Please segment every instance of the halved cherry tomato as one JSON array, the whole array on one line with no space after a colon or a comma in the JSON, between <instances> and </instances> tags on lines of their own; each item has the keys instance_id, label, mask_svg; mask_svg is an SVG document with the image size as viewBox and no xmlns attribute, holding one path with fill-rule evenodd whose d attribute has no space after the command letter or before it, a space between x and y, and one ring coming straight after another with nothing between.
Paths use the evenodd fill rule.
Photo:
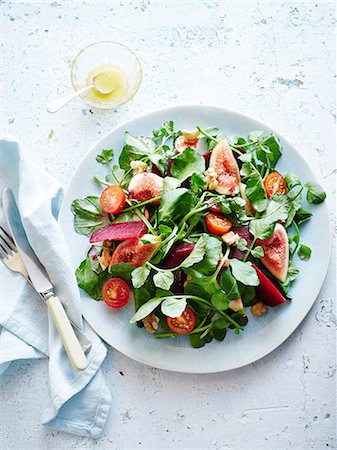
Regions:
<instances>
[{"instance_id":1,"label":"halved cherry tomato","mask_svg":"<svg viewBox=\"0 0 337 450\"><path fill-rule=\"evenodd\" d=\"M281 174L275 171L275 172L270 173L266 178L264 182L264 185L266 193L268 198L275 194L278 194L285 195L287 191L286 181L285 180Z\"/></svg>"},{"instance_id":2,"label":"halved cherry tomato","mask_svg":"<svg viewBox=\"0 0 337 450\"><path fill-rule=\"evenodd\" d=\"M206 225L209 232L217 235L221 235L228 232L231 228L232 224L224 215L210 213L206 215Z\"/></svg>"},{"instance_id":3,"label":"halved cherry tomato","mask_svg":"<svg viewBox=\"0 0 337 450\"><path fill-rule=\"evenodd\" d=\"M102 297L105 303L109 306L113 308L121 308L125 306L128 302L130 297L130 289L127 283L123 280L119 278L112 278L105 282L102 289Z\"/></svg>"},{"instance_id":4,"label":"halved cherry tomato","mask_svg":"<svg viewBox=\"0 0 337 450\"><path fill-rule=\"evenodd\" d=\"M124 208L126 201L126 197L124 192L121 187L114 185L106 187L102 193L100 199L100 204L103 211L110 214L115 214L119 212Z\"/></svg>"},{"instance_id":5,"label":"halved cherry tomato","mask_svg":"<svg viewBox=\"0 0 337 450\"><path fill-rule=\"evenodd\" d=\"M167 317L167 323L169 327L174 333L179 334L185 334L191 331L195 328L196 323L196 319L195 314L190 307L186 307L182 315L176 318Z\"/></svg>"}]
</instances>

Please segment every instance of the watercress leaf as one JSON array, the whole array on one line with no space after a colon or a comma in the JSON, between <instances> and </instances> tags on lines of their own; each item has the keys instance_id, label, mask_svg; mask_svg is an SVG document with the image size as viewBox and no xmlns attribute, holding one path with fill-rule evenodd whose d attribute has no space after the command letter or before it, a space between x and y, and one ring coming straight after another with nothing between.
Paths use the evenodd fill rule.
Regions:
<instances>
[{"instance_id":1,"label":"watercress leaf","mask_svg":"<svg viewBox=\"0 0 337 450\"><path fill-rule=\"evenodd\" d=\"M130 162L136 160L138 160L144 157L144 154L142 153L137 152L137 150L130 146L126 145L123 148L119 157L119 163L120 167L126 171L130 169Z\"/></svg>"},{"instance_id":2,"label":"watercress leaf","mask_svg":"<svg viewBox=\"0 0 337 450\"><path fill-rule=\"evenodd\" d=\"M284 176L288 189L290 189L295 186L300 185L301 183L298 176L294 173L293 172L289 172Z\"/></svg>"},{"instance_id":3,"label":"watercress leaf","mask_svg":"<svg viewBox=\"0 0 337 450\"><path fill-rule=\"evenodd\" d=\"M254 209L259 212L263 212L267 206L267 198L262 178L260 174L256 169L256 168L252 166L249 178L246 181L245 195L247 196L251 203Z\"/></svg>"},{"instance_id":4,"label":"watercress leaf","mask_svg":"<svg viewBox=\"0 0 337 450\"><path fill-rule=\"evenodd\" d=\"M194 348L200 348L204 346L205 346L205 340L201 338L199 334L190 334L189 337L191 346Z\"/></svg>"},{"instance_id":5,"label":"watercress leaf","mask_svg":"<svg viewBox=\"0 0 337 450\"><path fill-rule=\"evenodd\" d=\"M202 274L207 275L214 272L218 263L219 262L222 250L222 242L219 238L206 234L203 235L206 243L206 251L204 256L202 260L198 263L193 266L194 269Z\"/></svg>"},{"instance_id":6,"label":"watercress leaf","mask_svg":"<svg viewBox=\"0 0 337 450\"><path fill-rule=\"evenodd\" d=\"M238 284L241 298L243 302L244 306L251 306L259 301L256 298L256 292L255 288L251 286L247 286L239 282Z\"/></svg>"},{"instance_id":7,"label":"watercress leaf","mask_svg":"<svg viewBox=\"0 0 337 450\"><path fill-rule=\"evenodd\" d=\"M279 140L276 136L272 135L267 138L263 140L263 146L258 148L256 152L258 159L269 166L271 170L274 169L279 159L282 154L282 149L280 145ZM268 149L268 152L265 150Z\"/></svg>"},{"instance_id":8,"label":"watercress leaf","mask_svg":"<svg viewBox=\"0 0 337 450\"><path fill-rule=\"evenodd\" d=\"M150 270L146 265L135 268L132 272L131 275L132 283L135 288L139 288L144 285L144 284L148 277L150 273Z\"/></svg>"},{"instance_id":9,"label":"watercress leaf","mask_svg":"<svg viewBox=\"0 0 337 450\"><path fill-rule=\"evenodd\" d=\"M116 277L120 278L127 282L129 285L131 282L131 273L134 269L134 266L130 264L126 263L119 263L113 265L109 267L109 278Z\"/></svg>"},{"instance_id":10,"label":"watercress leaf","mask_svg":"<svg viewBox=\"0 0 337 450\"><path fill-rule=\"evenodd\" d=\"M258 141L261 136L263 135L263 131L259 130L255 130L257 131L253 131L249 133L247 137L248 137L249 140L253 142Z\"/></svg>"},{"instance_id":11,"label":"watercress leaf","mask_svg":"<svg viewBox=\"0 0 337 450\"><path fill-rule=\"evenodd\" d=\"M203 173L193 173L191 177L190 188L191 186L192 191L196 193L200 193L204 188L205 190L207 186L207 182Z\"/></svg>"},{"instance_id":12,"label":"watercress leaf","mask_svg":"<svg viewBox=\"0 0 337 450\"><path fill-rule=\"evenodd\" d=\"M161 202L159 210L158 215L160 221L165 223L169 222L174 223L175 221L183 216L195 206L196 202L196 198L193 193L185 188L179 188L171 191L163 190L161 196Z\"/></svg>"},{"instance_id":13,"label":"watercress leaf","mask_svg":"<svg viewBox=\"0 0 337 450\"><path fill-rule=\"evenodd\" d=\"M251 152L247 152L242 154L237 158L244 163L245 162L246 162L250 163L252 160L252 154Z\"/></svg>"},{"instance_id":14,"label":"watercress leaf","mask_svg":"<svg viewBox=\"0 0 337 450\"><path fill-rule=\"evenodd\" d=\"M144 318L150 314L162 301L162 298L154 297L141 306L129 321L130 324L134 323Z\"/></svg>"},{"instance_id":15,"label":"watercress leaf","mask_svg":"<svg viewBox=\"0 0 337 450\"><path fill-rule=\"evenodd\" d=\"M172 230L172 228L166 225L162 224L160 224L158 228L160 234L164 235L162 236L167 236L171 234Z\"/></svg>"},{"instance_id":16,"label":"watercress leaf","mask_svg":"<svg viewBox=\"0 0 337 450\"><path fill-rule=\"evenodd\" d=\"M96 161L99 163L104 164L110 162L113 158L114 154L114 150L112 149L103 149L101 153L102 154L97 155L96 157Z\"/></svg>"},{"instance_id":17,"label":"watercress leaf","mask_svg":"<svg viewBox=\"0 0 337 450\"><path fill-rule=\"evenodd\" d=\"M301 244L298 251L298 255L301 260L307 261L310 259L312 251L311 248L303 244Z\"/></svg>"},{"instance_id":18,"label":"watercress leaf","mask_svg":"<svg viewBox=\"0 0 337 450\"><path fill-rule=\"evenodd\" d=\"M264 256L264 252L262 247L260 246L256 246L253 250L252 248L251 255L256 258L260 258Z\"/></svg>"},{"instance_id":19,"label":"watercress leaf","mask_svg":"<svg viewBox=\"0 0 337 450\"><path fill-rule=\"evenodd\" d=\"M229 267L228 267L223 270L223 271L220 278L220 285L222 290L226 293L228 300L235 300L240 298L240 294L237 282L236 280L232 274Z\"/></svg>"},{"instance_id":20,"label":"watercress leaf","mask_svg":"<svg viewBox=\"0 0 337 450\"><path fill-rule=\"evenodd\" d=\"M255 270L252 266L251 262L244 262L234 258L228 260L232 270L233 275L235 279L246 285L251 286L256 286L260 284L259 279Z\"/></svg>"},{"instance_id":21,"label":"watercress leaf","mask_svg":"<svg viewBox=\"0 0 337 450\"><path fill-rule=\"evenodd\" d=\"M262 217L258 219L251 220L249 227L249 231L257 238L261 239L265 239L269 238L272 234L274 230L275 224L278 220L286 220L288 216L290 206L287 197L283 195L273 195L268 201L267 207Z\"/></svg>"},{"instance_id":22,"label":"watercress leaf","mask_svg":"<svg viewBox=\"0 0 337 450\"><path fill-rule=\"evenodd\" d=\"M190 177L194 173L202 172L205 171L205 160L203 156L195 150L189 147L187 147L183 152L179 154L172 160L171 173L174 177L179 179L179 180L183 181Z\"/></svg>"},{"instance_id":23,"label":"watercress leaf","mask_svg":"<svg viewBox=\"0 0 337 450\"><path fill-rule=\"evenodd\" d=\"M185 292L193 294L208 299L210 299L213 294L219 290L219 285L214 277L215 276L204 276L201 278L195 278L193 277L191 281L185 286Z\"/></svg>"},{"instance_id":24,"label":"watercress leaf","mask_svg":"<svg viewBox=\"0 0 337 450\"><path fill-rule=\"evenodd\" d=\"M252 163L248 162L244 162L241 168L240 173L242 176L243 177L249 177L252 172L254 169L254 167Z\"/></svg>"},{"instance_id":25,"label":"watercress leaf","mask_svg":"<svg viewBox=\"0 0 337 450\"><path fill-rule=\"evenodd\" d=\"M238 250L243 251L247 250L248 249L247 246L247 241L245 240L246 239L240 238L238 242L236 247L237 247Z\"/></svg>"},{"instance_id":26,"label":"watercress leaf","mask_svg":"<svg viewBox=\"0 0 337 450\"><path fill-rule=\"evenodd\" d=\"M110 223L108 217L102 210L100 206L99 198L94 196L89 196L83 199L77 199L72 202L71 207L71 211L74 216L74 227L77 233L88 236L91 235L94 230Z\"/></svg>"},{"instance_id":27,"label":"watercress leaf","mask_svg":"<svg viewBox=\"0 0 337 450\"><path fill-rule=\"evenodd\" d=\"M213 325L212 330L212 335L214 338L215 339L219 341L223 341L226 336L227 332L227 327L225 327L219 328L214 326L216 325ZM217 319L220 321L223 319ZM214 323L215 324L217 321Z\"/></svg>"},{"instance_id":28,"label":"watercress leaf","mask_svg":"<svg viewBox=\"0 0 337 450\"><path fill-rule=\"evenodd\" d=\"M304 222L310 219L312 215L312 213L303 209L304 208L300 208L298 211L297 209L294 219L297 224L297 225L301 225Z\"/></svg>"},{"instance_id":29,"label":"watercress leaf","mask_svg":"<svg viewBox=\"0 0 337 450\"><path fill-rule=\"evenodd\" d=\"M217 292L212 295L211 300L212 305L218 310L221 311L228 309L229 305L229 301L226 294L223 290L219 289Z\"/></svg>"},{"instance_id":30,"label":"watercress leaf","mask_svg":"<svg viewBox=\"0 0 337 450\"><path fill-rule=\"evenodd\" d=\"M289 265L287 274L286 279L284 283L279 283L279 285L282 291L289 297L289 294L288 296L290 286L294 281L297 277L300 271L299 270L296 266L292 265Z\"/></svg>"},{"instance_id":31,"label":"watercress leaf","mask_svg":"<svg viewBox=\"0 0 337 450\"><path fill-rule=\"evenodd\" d=\"M155 292L153 284L151 279L149 278L148 278L144 285L140 288L134 288L134 293L135 307L136 311L144 304L149 300L155 296Z\"/></svg>"},{"instance_id":32,"label":"watercress leaf","mask_svg":"<svg viewBox=\"0 0 337 450\"><path fill-rule=\"evenodd\" d=\"M320 185L314 182L306 182L305 186L307 190L307 194L306 198L309 204L318 204L323 202L326 198L326 194L325 192Z\"/></svg>"},{"instance_id":33,"label":"watercress leaf","mask_svg":"<svg viewBox=\"0 0 337 450\"><path fill-rule=\"evenodd\" d=\"M176 317L180 317L184 311L187 305L187 303L186 299L182 298L177 298L173 296L170 298L168 298L163 301L161 305L161 309L162 313L169 317L175 318Z\"/></svg>"},{"instance_id":34,"label":"watercress leaf","mask_svg":"<svg viewBox=\"0 0 337 450\"><path fill-rule=\"evenodd\" d=\"M78 286L86 292L95 300L100 300L102 297L102 289L103 283L99 283L101 276L94 271L91 266L91 258L86 258L75 271Z\"/></svg>"},{"instance_id":35,"label":"watercress leaf","mask_svg":"<svg viewBox=\"0 0 337 450\"><path fill-rule=\"evenodd\" d=\"M169 271L164 271L166 272L160 272L156 273L153 277L153 281L156 287L166 290L169 290L174 281L174 277L173 273Z\"/></svg>"},{"instance_id":36,"label":"watercress leaf","mask_svg":"<svg viewBox=\"0 0 337 450\"><path fill-rule=\"evenodd\" d=\"M136 137L132 136L129 132L125 132L125 139L126 145L127 145L133 148L136 153L146 155L155 151L156 146L155 142L151 139L147 137Z\"/></svg>"},{"instance_id":37,"label":"watercress leaf","mask_svg":"<svg viewBox=\"0 0 337 450\"><path fill-rule=\"evenodd\" d=\"M206 250L206 241L204 236L201 236L195 245L192 251L183 261L180 265L181 268L187 268L192 266L195 264L200 262L204 257Z\"/></svg>"}]
</instances>

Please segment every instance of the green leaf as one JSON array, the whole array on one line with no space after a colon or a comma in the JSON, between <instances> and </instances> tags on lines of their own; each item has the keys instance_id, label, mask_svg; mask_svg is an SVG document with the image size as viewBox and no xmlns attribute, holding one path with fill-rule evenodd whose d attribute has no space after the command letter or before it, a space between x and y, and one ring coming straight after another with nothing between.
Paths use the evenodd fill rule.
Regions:
<instances>
[{"instance_id":1,"label":"green leaf","mask_svg":"<svg viewBox=\"0 0 337 450\"><path fill-rule=\"evenodd\" d=\"M203 173L193 173L191 177L191 181L190 186L193 192L198 194L199 193L207 187L207 182Z\"/></svg>"},{"instance_id":2,"label":"green leaf","mask_svg":"<svg viewBox=\"0 0 337 450\"><path fill-rule=\"evenodd\" d=\"M227 332L228 323L222 318L218 319L213 323L212 331L212 335L214 338L215 339L219 341L223 341L226 336Z\"/></svg>"},{"instance_id":3,"label":"green leaf","mask_svg":"<svg viewBox=\"0 0 337 450\"><path fill-rule=\"evenodd\" d=\"M312 213L301 208L296 212L294 219L294 221L298 224L296 225L300 225L310 219L312 215Z\"/></svg>"},{"instance_id":4,"label":"green leaf","mask_svg":"<svg viewBox=\"0 0 337 450\"><path fill-rule=\"evenodd\" d=\"M111 275L106 271L98 273L94 270L97 262L88 257L84 260L76 270L75 274L76 276L78 286L86 292L95 300L100 300L102 297L102 289L103 285L107 280L111 278Z\"/></svg>"},{"instance_id":5,"label":"green leaf","mask_svg":"<svg viewBox=\"0 0 337 450\"><path fill-rule=\"evenodd\" d=\"M303 244L301 244L299 249L298 251L298 255L301 260L307 261L310 259L312 251L311 248Z\"/></svg>"},{"instance_id":6,"label":"green leaf","mask_svg":"<svg viewBox=\"0 0 337 450\"><path fill-rule=\"evenodd\" d=\"M91 235L94 230L110 223L108 217L102 210L100 206L99 198L94 196L89 196L84 199L77 199L72 202L71 207L71 211L74 216L74 227L77 233L88 236Z\"/></svg>"},{"instance_id":7,"label":"green leaf","mask_svg":"<svg viewBox=\"0 0 337 450\"><path fill-rule=\"evenodd\" d=\"M209 300L213 294L219 290L219 285L213 275L211 276L204 276L201 278L197 278L193 277L191 281L185 286L185 292L190 293L194 295L200 296Z\"/></svg>"},{"instance_id":8,"label":"green leaf","mask_svg":"<svg viewBox=\"0 0 337 450\"><path fill-rule=\"evenodd\" d=\"M269 238L272 234L274 230L275 225L278 220L286 220L288 215L289 209L289 203L287 197L283 195L274 195L268 200L268 204L266 210L261 218L252 220L249 225L249 231L253 234L255 238L264 239Z\"/></svg>"},{"instance_id":9,"label":"green leaf","mask_svg":"<svg viewBox=\"0 0 337 450\"><path fill-rule=\"evenodd\" d=\"M248 250L247 245L247 241L245 239L241 238L240 238L238 242L236 247L237 247L238 250L243 251Z\"/></svg>"},{"instance_id":10,"label":"green leaf","mask_svg":"<svg viewBox=\"0 0 337 450\"><path fill-rule=\"evenodd\" d=\"M204 257L206 250L206 241L204 237L205 236L201 236L195 245L192 251L183 261L180 265L179 267L183 268L187 268L192 266L195 264L200 262Z\"/></svg>"},{"instance_id":11,"label":"green leaf","mask_svg":"<svg viewBox=\"0 0 337 450\"><path fill-rule=\"evenodd\" d=\"M175 221L183 216L195 206L196 199L192 192L184 188L179 188L172 191L163 190L161 194L161 202L158 215L161 222L170 223L174 223Z\"/></svg>"},{"instance_id":12,"label":"green leaf","mask_svg":"<svg viewBox=\"0 0 337 450\"><path fill-rule=\"evenodd\" d=\"M135 288L139 288L144 285L144 284L148 277L150 273L150 270L146 265L135 268L132 272L131 275L132 283Z\"/></svg>"},{"instance_id":13,"label":"green leaf","mask_svg":"<svg viewBox=\"0 0 337 450\"><path fill-rule=\"evenodd\" d=\"M323 202L326 198L326 194L325 192L320 185L314 182L309 182L305 184L305 186L307 190L307 194L306 198L309 204L318 204Z\"/></svg>"},{"instance_id":14,"label":"green leaf","mask_svg":"<svg viewBox=\"0 0 337 450\"><path fill-rule=\"evenodd\" d=\"M170 298L168 298L162 302L161 306L161 310L163 314L169 317L175 318L176 317L180 317L184 311L187 305L187 303L186 299L178 299L173 296Z\"/></svg>"},{"instance_id":15,"label":"green leaf","mask_svg":"<svg viewBox=\"0 0 337 450\"><path fill-rule=\"evenodd\" d=\"M280 145L279 140L276 136L272 135L263 140L263 145L256 150L256 154L259 160L268 165L271 170L274 169L279 159L282 154L282 149Z\"/></svg>"},{"instance_id":16,"label":"green leaf","mask_svg":"<svg viewBox=\"0 0 337 450\"><path fill-rule=\"evenodd\" d=\"M244 262L234 258L235 259L229 259L228 261L231 267L233 275L235 279L246 285L251 286L255 286L259 285L260 281L255 270L252 266L251 262Z\"/></svg>"},{"instance_id":17,"label":"green leaf","mask_svg":"<svg viewBox=\"0 0 337 450\"><path fill-rule=\"evenodd\" d=\"M251 286L247 286L241 283L238 283L241 298L244 305L245 306L251 306L259 301L256 298L256 292L255 288Z\"/></svg>"},{"instance_id":18,"label":"green leaf","mask_svg":"<svg viewBox=\"0 0 337 450\"><path fill-rule=\"evenodd\" d=\"M258 171L252 165L250 172L249 178L244 182L246 183L245 194L250 201L254 209L259 212L263 212L267 206L267 198L262 178ZM251 163L245 163L246 165Z\"/></svg>"},{"instance_id":19,"label":"green leaf","mask_svg":"<svg viewBox=\"0 0 337 450\"><path fill-rule=\"evenodd\" d=\"M110 266L109 270L110 278L113 277L117 277L122 279L128 283L129 285L131 282L131 273L134 269L134 266L130 264L126 263L119 263L111 266Z\"/></svg>"},{"instance_id":20,"label":"green leaf","mask_svg":"<svg viewBox=\"0 0 337 450\"><path fill-rule=\"evenodd\" d=\"M130 146L131 147L135 150L136 150L138 154L141 154L146 155L155 151L156 146L153 140L147 137L138 137L132 136L129 132L125 132L125 139L126 145Z\"/></svg>"},{"instance_id":21,"label":"green leaf","mask_svg":"<svg viewBox=\"0 0 337 450\"><path fill-rule=\"evenodd\" d=\"M285 282L283 283L279 283L279 285L283 291L286 295L288 294L290 286L294 281L297 277L300 271L298 268L292 265L291 264L288 268L288 270Z\"/></svg>"},{"instance_id":22,"label":"green leaf","mask_svg":"<svg viewBox=\"0 0 337 450\"><path fill-rule=\"evenodd\" d=\"M214 272L219 261L222 251L222 242L219 238L206 234L203 235L206 245L206 251L204 256L202 260L198 263L193 266L194 269L202 274L208 275Z\"/></svg>"},{"instance_id":23,"label":"green leaf","mask_svg":"<svg viewBox=\"0 0 337 450\"><path fill-rule=\"evenodd\" d=\"M199 334L190 334L189 337L191 345L194 348L200 348L204 346L205 346L205 340L201 338Z\"/></svg>"},{"instance_id":24,"label":"green leaf","mask_svg":"<svg viewBox=\"0 0 337 450\"><path fill-rule=\"evenodd\" d=\"M144 304L149 300L155 296L155 292L153 284L151 279L149 278L148 278L144 285L140 288L136 288L134 289L135 309L136 311Z\"/></svg>"},{"instance_id":25,"label":"green leaf","mask_svg":"<svg viewBox=\"0 0 337 450\"><path fill-rule=\"evenodd\" d=\"M150 314L162 301L162 298L161 298L156 297L151 299L141 306L138 310L129 321L131 324L136 322L144 318Z\"/></svg>"},{"instance_id":26,"label":"green leaf","mask_svg":"<svg viewBox=\"0 0 337 450\"><path fill-rule=\"evenodd\" d=\"M104 164L110 162L113 158L114 154L114 150L110 149L105 149L103 150L102 150L101 154L97 155L96 157L96 161L99 163Z\"/></svg>"},{"instance_id":27,"label":"green leaf","mask_svg":"<svg viewBox=\"0 0 337 450\"><path fill-rule=\"evenodd\" d=\"M194 173L202 172L205 171L205 160L202 155L195 150L189 147L187 147L183 152L172 159L171 173L173 177L177 178L183 181L190 177Z\"/></svg>"},{"instance_id":28,"label":"green leaf","mask_svg":"<svg viewBox=\"0 0 337 450\"><path fill-rule=\"evenodd\" d=\"M127 145L126 144L123 148L119 157L119 163L120 167L126 171L130 169L130 162L136 160L138 160L144 157L144 153L137 153L137 152L134 148Z\"/></svg>"},{"instance_id":29,"label":"green leaf","mask_svg":"<svg viewBox=\"0 0 337 450\"><path fill-rule=\"evenodd\" d=\"M160 272L156 273L153 277L153 281L156 287L161 288L159 289L169 290L174 281L174 277L173 273L169 271L164 271L166 272Z\"/></svg>"},{"instance_id":30,"label":"green leaf","mask_svg":"<svg viewBox=\"0 0 337 450\"><path fill-rule=\"evenodd\" d=\"M172 232L172 228L166 225L160 224L158 228L160 234L164 236L164 237L169 236Z\"/></svg>"},{"instance_id":31,"label":"green leaf","mask_svg":"<svg viewBox=\"0 0 337 450\"><path fill-rule=\"evenodd\" d=\"M171 191L176 189L181 183L181 180L178 179L173 177L165 177L163 180L163 189L167 191Z\"/></svg>"},{"instance_id":32,"label":"green leaf","mask_svg":"<svg viewBox=\"0 0 337 450\"><path fill-rule=\"evenodd\" d=\"M228 309L229 305L229 301L226 294L224 290L219 289L217 292L212 295L211 300L212 305L218 310L221 311Z\"/></svg>"},{"instance_id":33,"label":"green leaf","mask_svg":"<svg viewBox=\"0 0 337 450\"><path fill-rule=\"evenodd\" d=\"M251 255L256 258L260 258L264 256L264 252L262 247L260 246L256 246L255 248L251 250Z\"/></svg>"},{"instance_id":34,"label":"green leaf","mask_svg":"<svg viewBox=\"0 0 337 450\"><path fill-rule=\"evenodd\" d=\"M220 285L222 289L223 290L224 290L227 296L228 300L235 300L241 298L237 282L233 275L232 274L229 267L227 267L222 273L220 279Z\"/></svg>"}]
</instances>

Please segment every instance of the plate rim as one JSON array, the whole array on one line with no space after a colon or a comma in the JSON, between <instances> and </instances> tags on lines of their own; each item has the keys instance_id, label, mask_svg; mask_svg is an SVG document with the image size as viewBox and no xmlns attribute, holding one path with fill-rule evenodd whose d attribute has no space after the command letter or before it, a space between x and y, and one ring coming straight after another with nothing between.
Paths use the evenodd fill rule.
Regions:
<instances>
[{"instance_id":1,"label":"plate rim","mask_svg":"<svg viewBox=\"0 0 337 450\"><path fill-rule=\"evenodd\" d=\"M65 200L71 184L77 175L89 154L105 140L110 135L134 122L162 113L169 112L173 110L196 108L206 108L218 109L220 113L225 113L255 122L262 127L266 127L283 141L288 146L302 159L313 175L313 181L319 183L319 179L315 172L302 154L281 134L264 122L246 114L214 104L194 104L185 103L152 110L120 123L109 130L99 139L82 155L76 168L65 186L57 220L62 230L62 221L67 212L65 205ZM84 318L97 334L110 346L115 350L136 361L151 367L178 373L201 374L205 374L225 372L242 368L262 359L280 347L296 330L301 324L312 308L326 279L331 259L331 226L329 218L329 209L326 203L322 203L323 211L328 220L329 228L326 239L328 250L324 268L322 272L322 281L320 285L316 285L314 299L310 305L303 309L302 313L297 316L296 324L291 331L284 332L277 345L265 346L261 352L256 356L232 367L207 370L199 370L177 369L160 364L154 364L141 358L116 348L98 333L88 318L83 315Z\"/></svg>"}]
</instances>

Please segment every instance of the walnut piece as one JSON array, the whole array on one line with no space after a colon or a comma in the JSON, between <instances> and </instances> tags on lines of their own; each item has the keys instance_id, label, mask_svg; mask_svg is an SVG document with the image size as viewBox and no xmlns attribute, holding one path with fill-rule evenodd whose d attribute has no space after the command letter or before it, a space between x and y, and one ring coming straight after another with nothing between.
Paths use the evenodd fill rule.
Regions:
<instances>
[{"instance_id":1,"label":"walnut piece","mask_svg":"<svg viewBox=\"0 0 337 450\"><path fill-rule=\"evenodd\" d=\"M258 316L260 316L266 313L267 313L268 309L266 305L265 305L261 302L259 302L252 306L251 310L253 315Z\"/></svg>"},{"instance_id":2,"label":"walnut piece","mask_svg":"<svg viewBox=\"0 0 337 450\"><path fill-rule=\"evenodd\" d=\"M217 178L217 174L214 169L210 167L204 173L207 184L207 189L212 190L213 190L217 187L218 183Z\"/></svg>"},{"instance_id":3,"label":"walnut piece","mask_svg":"<svg viewBox=\"0 0 337 450\"><path fill-rule=\"evenodd\" d=\"M159 319L155 314L151 313L143 319L142 320L143 323L145 328L148 332L152 334L158 329Z\"/></svg>"},{"instance_id":4,"label":"walnut piece","mask_svg":"<svg viewBox=\"0 0 337 450\"><path fill-rule=\"evenodd\" d=\"M135 175L139 173L145 172L146 171L148 166L147 163L140 161L134 160L130 162L130 166L133 170L133 175Z\"/></svg>"},{"instance_id":5,"label":"walnut piece","mask_svg":"<svg viewBox=\"0 0 337 450\"><path fill-rule=\"evenodd\" d=\"M227 245L232 246L236 246L238 243L240 239L240 236L232 231L230 231L222 235L222 241L226 243Z\"/></svg>"},{"instance_id":6,"label":"walnut piece","mask_svg":"<svg viewBox=\"0 0 337 450\"><path fill-rule=\"evenodd\" d=\"M110 250L106 249L105 248L101 256L98 256L97 258L103 271L109 266L110 262L111 254Z\"/></svg>"},{"instance_id":7,"label":"walnut piece","mask_svg":"<svg viewBox=\"0 0 337 450\"><path fill-rule=\"evenodd\" d=\"M200 134L198 130L183 130L182 133L183 136L185 141L189 142L193 142L199 139Z\"/></svg>"}]
</instances>

